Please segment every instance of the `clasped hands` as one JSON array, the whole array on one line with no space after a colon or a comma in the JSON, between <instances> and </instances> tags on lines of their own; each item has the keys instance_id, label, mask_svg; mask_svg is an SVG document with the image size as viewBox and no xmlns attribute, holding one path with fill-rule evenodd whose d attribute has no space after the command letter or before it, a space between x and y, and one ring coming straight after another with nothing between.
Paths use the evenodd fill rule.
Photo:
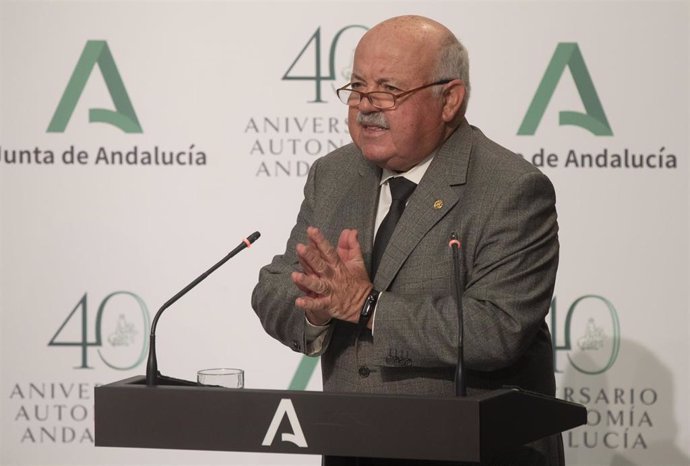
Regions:
<instances>
[{"instance_id":1,"label":"clasped hands","mask_svg":"<svg viewBox=\"0 0 690 466\"><path fill-rule=\"evenodd\" d=\"M346 229L342 231L336 248L332 246L318 229L311 226L307 228L308 244L299 243L296 248L297 256L303 272L293 272L291 278L295 284L304 294L295 300L296 307L303 309L308 320L315 325L325 325L333 318L357 324L365 300L373 287L366 269L360 245L358 241L358 231L353 229Z\"/></svg>"}]
</instances>

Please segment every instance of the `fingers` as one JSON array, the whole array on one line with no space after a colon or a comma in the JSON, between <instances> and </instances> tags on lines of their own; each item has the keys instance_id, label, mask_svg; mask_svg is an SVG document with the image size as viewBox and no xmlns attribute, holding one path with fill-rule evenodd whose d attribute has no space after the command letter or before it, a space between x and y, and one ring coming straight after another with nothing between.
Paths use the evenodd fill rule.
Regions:
<instances>
[{"instance_id":1,"label":"fingers","mask_svg":"<svg viewBox=\"0 0 690 466\"><path fill-rule=\"evenodd\" d=\"M293 282L303 294L295 300L295 305L320 321L330 318L356 322L364 299L372 286L367 273L358 239L358 231L353 229L346 229L341 232L336 248L329 242L317 228L309 227L307 230L308 244L298 244L295 250L303 272L293 272L291 276Z\"/></svg>"},{"instance_id":2,"label":"fingers","mask_svg":"<svg viewBox=\"0 0 690 466\"><path fill-rule=\"evenodd\" d=\"M296 306L306 311L314 313L324 313L327 315L329 315L327 310L330 304L330 298L326 297L309 297L303 296L297 298L295 302Z\"/></svg>"},{"instance_id":3,"label":"fingers","mask_svg":"<svg viewBox=\"0 0 690 466\"><path fill-rule=\"evenodd\" d=\"M315 247L322 259L331 266L335 266L338 261L338 256L334 247L326 239L318 228L314 227L307 227L307 234L310 240L311 245Z\"/></svg>"},{"instance_id":4,"label":"fingers","mask_svg":"<svg viewBox=\"0 0 690 466\"><path fill-rule=\"evenodd\" d=\"M309 247L299 243L296 247L296 251L298 260L303 272L309 275L319 275L314 269L312 265L307 257L307 248Z\"/></svg>"},{"instance_id":5,"label":"fingers","mask_svg":"<svg viewBox=\"0 0 690 466\"><path fill-rule=\"evenodd\" d=\"M337 249L337 253L341 261L345 262L345 263L353 261L359 261L363 262L363 257L360 245L358 239L358 231L355 229L346 229L341 232L338 243Z\"/></svg>"},{"instance_id":6,"label":"fingers","mask_svg":"<svg viewBox=\"0 0 690 466\"><path fill-rule=\"evenodd\" d=\"M332 277L339 264L340 259L334 247L325 238L318 228L310 227L306 230L309 240L309 245L298 244L296 249L298 260L305 274L323 277Z\"/></svg>"},{"instance_id":7,"label":"fingers","mask_svg":"<svg viewBox=\"0 0 690 466\"><path fill-rule=\"evenodd\" d=\"M306 274L321 277L326 277L331 276L333 267L327 262L316 248L312 244L308 245L298 244L296 250L299 262Z\"/></svg>"},{"instance_id":8,"label":"fingers","mask_svg":"<svg viewBox=\"0 0 690 466\"><path fill-rule=\"evenodd\" d=\"M326 295L330 293L330 288L327 282L314 275L309 275L298 272L293 272L291 276L293 283L303 292L307 294L320 295Z\"/></svg>"},{"instance_id":9,"label":"fingers","mask_svg":"<svg viewBox=\"0 0 690 466\"><path fill-rule=\"evenodd\" d=\"M310 297L316 297L319 295L309 289L304 287L295 281L293 277L293 282L297 287L305 296Z\"/></svg>"},{"instance_id":10,"label":"fingers","mask_svg":"<svg viewBox=\"0 0 690 466\"><path fill-rule=\"evenodd\" d=\"M330 291L326 283L316 277L297 272L293 272L291 276L292 280L304 295L296 298L295 302L296 306L306 311L319 314L328 315L328 310L331 306L331 298Z\"/></svg>"}]
</instances>

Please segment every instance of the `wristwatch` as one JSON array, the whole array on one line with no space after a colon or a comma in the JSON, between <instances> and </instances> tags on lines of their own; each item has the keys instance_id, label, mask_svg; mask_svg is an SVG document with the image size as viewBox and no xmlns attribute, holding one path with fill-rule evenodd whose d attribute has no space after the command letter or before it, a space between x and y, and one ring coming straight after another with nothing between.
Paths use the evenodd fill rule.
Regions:
<instances>
[{"instance_id":1,"label":"wristwatch","mask_svg":"<svg viewBox=\"0 0 690 466\"><path fill-rule=\"evenodd\" d=\"M360 330L367 326L368 322L372 315L376 306L379 297L381 292L373 288L365 300L362 309L360 313L360 317L358 322L358 326Z\"/></svg>"}]
</instances>

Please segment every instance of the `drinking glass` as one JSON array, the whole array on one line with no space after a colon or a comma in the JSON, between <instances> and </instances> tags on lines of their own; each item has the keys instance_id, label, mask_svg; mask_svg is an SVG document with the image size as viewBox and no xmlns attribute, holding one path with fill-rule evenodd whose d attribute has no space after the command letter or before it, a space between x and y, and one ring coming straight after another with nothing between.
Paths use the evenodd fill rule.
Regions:
<instances>
[{"instance_id":1,"label":"drinking glass","mask_svg":"<svg viewBox=\"0 0 690 466\"><path fill-rule=\"evenodd\" d=\"M201 385L226 387L227 388L244 388L244 372L242 369L232 368L213 368L211 369L205 369L197 371L197 382Z\"/></svg>"}]
</instances>

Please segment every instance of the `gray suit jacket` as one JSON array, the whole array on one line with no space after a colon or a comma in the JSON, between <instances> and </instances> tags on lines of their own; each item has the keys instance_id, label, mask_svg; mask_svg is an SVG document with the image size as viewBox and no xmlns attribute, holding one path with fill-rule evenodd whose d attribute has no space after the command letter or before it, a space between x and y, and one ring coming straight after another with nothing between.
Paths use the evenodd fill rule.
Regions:
<instances>
[{"instance_id":1,"label":"gray suit jacket","mask_svg":"<svg viewBox=\"0 0 690 466\"><path fill-rule=\"evenodd\" d=\"M331 341L321 360L325 391L416 394L441 396L454 394L453 375L457 357L458 323L452 288L453 267L448 242L452 232L457 232L461 242L461 284L465 326L465 353L469 392L512 385L552 395L555 390L551 338L545 322L553 292L558 260L557 226L554 189L548 178L522 158L493 142L465 121L437 152L421 182L411 196L382 259L373 285L384 292L377 305L373 337L367 330L355 344L355 326L338 321L331 326ZM297 351L306 351L304 314L293 303L300 293L291 281L289 273L299 268L294 249L298 242L306 243L306 227L317 226L334 245L343 228L357 228L365 260L369 265L381 170L366 160L352 143L314 162L304 189L304 200L284 253L263 268L251 302L268 334Z\"/></svg>"}]
</instances>

